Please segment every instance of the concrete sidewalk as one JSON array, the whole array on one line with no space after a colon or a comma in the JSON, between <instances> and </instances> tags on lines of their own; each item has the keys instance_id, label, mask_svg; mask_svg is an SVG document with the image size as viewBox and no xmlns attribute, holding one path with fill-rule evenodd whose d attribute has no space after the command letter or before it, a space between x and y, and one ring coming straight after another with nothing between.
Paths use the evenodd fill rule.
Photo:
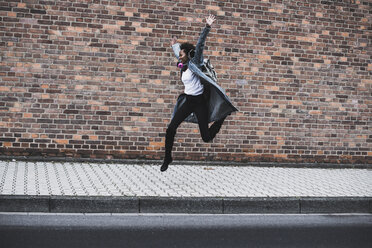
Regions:
<instances>
[{"instance_id":1,"label":"concrete sidewalk","mask_svg":"<svg viewBox=\"0 0 372 248\"><path fill-rule=\"evenodd\" d=\"M298 168L291 168L240 166L228 166L201 164L190 165L172 164L166 172L160 172L160 163L148 164L87 163L79 162L48 162L0 161L0 212L67 212L152 213L291 213L372 213L372 169Z\"/></svg>"}]
</instances>

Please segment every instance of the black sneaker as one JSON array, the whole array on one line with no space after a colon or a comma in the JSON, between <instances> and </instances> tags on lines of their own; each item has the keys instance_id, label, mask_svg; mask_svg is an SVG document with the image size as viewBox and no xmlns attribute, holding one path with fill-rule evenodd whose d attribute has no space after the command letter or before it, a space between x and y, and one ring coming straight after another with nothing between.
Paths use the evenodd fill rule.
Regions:
<instances>
[{"instance_id":1,"label":"black sneaker","mask_svg":"<svg viewBox=\"0 0 372 248\"><path fill-rule=\"evenodd\" d=\"M164 158L164 160L163 164L160 169L162 173L163 172L166 171L168 169L168 165L173 161L172 157L168 158Z\"/></svg>"}]
</instances>

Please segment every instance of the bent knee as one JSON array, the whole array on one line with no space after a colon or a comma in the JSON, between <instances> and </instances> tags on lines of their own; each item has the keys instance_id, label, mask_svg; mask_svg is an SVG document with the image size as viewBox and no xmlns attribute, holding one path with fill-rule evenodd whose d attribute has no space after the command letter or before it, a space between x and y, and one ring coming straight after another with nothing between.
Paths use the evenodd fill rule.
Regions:
<instances>
[{"instance_id":1,"label":"bent knee","mask_svg":"<svg viewBox=\"0 0 372 248\"><path fill-rule=\"evenodd\" d=\"M202 136L202 140L206 143L210 142L211 140L210 136Z\"/></svg>"},{"instance_id":2,"label":"bent knee","mask_svg":"<svg viewBox=\"0 0 372 248\"><path fill-rule=\"evenodd\" d=\"M172 126L168 126L167 131L166 129L166 134L169 135L174 135L176 132L177 128L175 128Z\"/></svg>"}]
</instances>

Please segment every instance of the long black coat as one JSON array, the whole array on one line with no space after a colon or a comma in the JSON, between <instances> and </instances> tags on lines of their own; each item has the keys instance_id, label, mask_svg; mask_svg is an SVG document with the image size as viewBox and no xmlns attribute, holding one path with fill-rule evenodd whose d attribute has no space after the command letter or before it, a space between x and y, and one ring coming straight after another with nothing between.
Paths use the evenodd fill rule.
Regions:
<instances>
[{"instance_id":1,"label":"long black coat","mask_svg":"<svg viewBox=\"0 0 372 248\"><path fill-rule=\"evenodd\" d=\"M239 110L233 106L233 105L223 89L213 80L202 72L202 68L204 65L203 51L206 38L210 30L210 27L206 26L201 33L196 46L195 53L194 57L189 61L187 65L190 70L200 77L201 82L204 86L204 95L206 98L208 106L208 122L211 122L219 120L234 112ZM175 114L181 106L185 103L186 99L186 94L181 94L178 98L172 117L173 118ZM176 57L179 59L180 45L179 43L175 43L172 47ZM184 120L190 122L196 123L198 122L196 117L193 113Z\"/></svg>"}]
</instances>

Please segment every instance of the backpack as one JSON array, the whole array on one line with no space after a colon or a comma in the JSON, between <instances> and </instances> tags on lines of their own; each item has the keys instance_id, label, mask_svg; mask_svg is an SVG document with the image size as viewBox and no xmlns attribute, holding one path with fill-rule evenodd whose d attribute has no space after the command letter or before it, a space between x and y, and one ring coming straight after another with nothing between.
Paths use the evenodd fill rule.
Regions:
<instances>
[{"instance_id":1,"label":"backpack","mask_svg":"<svg viewBox=\"0 0 372 248\"><path fill-rule=\"evenodd\" d=\"M204 65L202 69L202 71L206 76L210 77L213 81L217 82L217 75L213 65L211 63L209 59L204 59Z\"/></svg>"}]
</instances>

